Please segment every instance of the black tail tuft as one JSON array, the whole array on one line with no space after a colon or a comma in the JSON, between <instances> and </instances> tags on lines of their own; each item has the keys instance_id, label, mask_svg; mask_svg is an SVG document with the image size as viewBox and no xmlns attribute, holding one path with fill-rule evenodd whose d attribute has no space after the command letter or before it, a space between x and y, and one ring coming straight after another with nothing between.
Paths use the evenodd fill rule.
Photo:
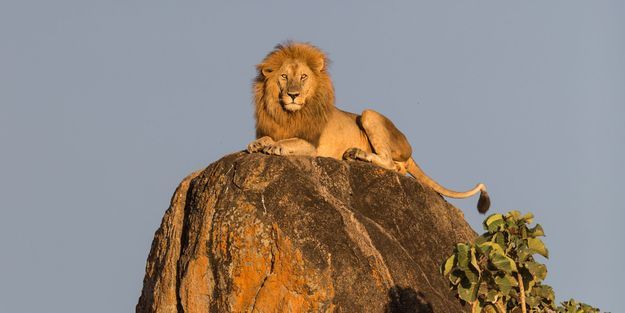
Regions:
<instances>
[{"instance_id":1,"label":"black tail tuft","mask_svg":"<svg viewBox=\"0 0 625 313\"><path fill-rule=\"evenodd\" d=\"M490 206L490 198L486 190L482 190L477 204L477 208L480 213L483 214L487 212Z\"/></svg>"}]
</instances>

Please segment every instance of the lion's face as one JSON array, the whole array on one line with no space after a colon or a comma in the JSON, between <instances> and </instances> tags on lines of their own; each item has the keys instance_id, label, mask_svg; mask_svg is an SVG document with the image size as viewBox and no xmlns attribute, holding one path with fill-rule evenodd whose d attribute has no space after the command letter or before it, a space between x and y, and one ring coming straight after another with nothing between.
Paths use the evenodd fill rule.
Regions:
<instances>
[{"instance_id":1,"label":"lion's face","mask_svg":"<svg viewBox=\"0 0 625 313\"><path fill-rule=\"evenodd\" d=\"M326 124L334 109L334 91L331 79L327 70L328 60L321 50L312 45L304 43L287 42L278 45L256 66L257 72L253 85L257 137L268 136L275 140L280 140L296 137L306 140L311 143L317 143Z\"/></svg>"},{"instance_id":2,"label":"lion's face","mask_svg":"<svg viewBox=\"0 0 625 313\"><path fill-rule=\"evenodd\" d=\"M264 73L270 81L273 80L279 87L278 100L284 110L291 112L296 112L304 107L309 99L314 95L316 86L316 75L306 63L299 60L292 60L283 63L279 69Z\"/></svg>"}]
</instances>

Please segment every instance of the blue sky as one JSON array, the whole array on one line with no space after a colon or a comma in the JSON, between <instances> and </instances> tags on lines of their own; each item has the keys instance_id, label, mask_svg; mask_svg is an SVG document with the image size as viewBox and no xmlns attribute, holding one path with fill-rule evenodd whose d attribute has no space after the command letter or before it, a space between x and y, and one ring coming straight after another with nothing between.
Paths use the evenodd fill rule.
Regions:
<instances>
[{"instance_id":1,"label":"blue sky","mask_svg":"<svg viewBox=\"0 0 625 313\"><path fill-rule=\"evenodd\" d=\"M7 1L0 2L0 248L0 312L125 312L132 311L138 299L151 240L176 185L182 177L213 162L224 155L244 148L254 135L251 96L254 67L274 45L287 39L310 41L325 50L333 61L331 68L339 107L356 113L370 107L390 117L412 142L415 160L433 177L450 188L465 189L479 180L487 184L493 200L493 212L532 211L547 233L546 241L551 253L548 281L561 301L573 297L616 313L621 308L620 287L625 278L621 265L625 254L621 224L625 217L622 189L625 166L625 3L618 1L527 1L504 4L500 1L395 1L384 4L372 1L314 2L286 1L253 2L200 1ZM463 210L470 224L480 233L482 217L474 210L475 199L452 202Z\"/></svg>"}]
</instances>

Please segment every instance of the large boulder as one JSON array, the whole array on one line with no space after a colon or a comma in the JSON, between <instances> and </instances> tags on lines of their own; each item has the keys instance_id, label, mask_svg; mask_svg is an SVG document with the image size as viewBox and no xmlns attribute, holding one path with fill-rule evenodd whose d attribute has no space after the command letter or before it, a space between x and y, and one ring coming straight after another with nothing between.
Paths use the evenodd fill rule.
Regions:
<instances>
[{"instance_id":1,"label":"large boulder","mask_svg":"<svg viewBox=\"0 0 625 313\"><path fill-rule=\"evenodd\" d=\"M225 157L206 168L185 178L177 189L153 241L147 264L142 293L136 308L137 312L458 312L467 312L448 289L446 280L439 272L439 266L457 242L471 241L476 234L465 221L461 212L443 199L440 195L411 178L361 162L348 162L325 158L267 156L260 154L237 153Z\"/></svg>"}]
</instances>

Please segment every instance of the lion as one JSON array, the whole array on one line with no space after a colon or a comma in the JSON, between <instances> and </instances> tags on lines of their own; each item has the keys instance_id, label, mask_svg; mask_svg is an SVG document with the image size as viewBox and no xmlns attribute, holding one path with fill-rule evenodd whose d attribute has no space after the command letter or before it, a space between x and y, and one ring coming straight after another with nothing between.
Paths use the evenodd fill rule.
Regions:
<instances>
[{"instance_id":1,"label":"lion","mask_svg":"<svg viewBox=\"0 0 625 313\"><path fill-rule=\"evenodd\" d=\"M470 190L462 192L454 191L443 187L424 173L412 158L412 148L404 134L399 131L390 119L373 110L365 110L359 115L341 110L335 107L334 87L327 69L329 61L325 53L318 48L308 43L288 42L278 45L257 66L258 73L253 83L256 126L256 139L247 146L248 153L260 152L271 155L292 156L312 156L329 157L340 160L358 160L372 163L383 168L396 171L404 175L409 174L441 195L453 198L468 198L480 192L477 208L480 213L485 213L490 205L490 200L484 184L480 183Z\"/></svg>"}]
</instances>

